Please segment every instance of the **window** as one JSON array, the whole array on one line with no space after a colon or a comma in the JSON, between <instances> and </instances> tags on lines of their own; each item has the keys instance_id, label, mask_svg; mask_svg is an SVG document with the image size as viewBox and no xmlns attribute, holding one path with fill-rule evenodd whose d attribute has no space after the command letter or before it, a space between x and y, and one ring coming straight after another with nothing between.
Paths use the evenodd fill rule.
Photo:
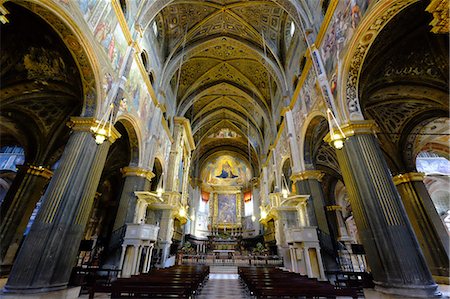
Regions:
<instances>
[{"instance_id":1,"label":"window","mask_svg":"<svg viewBox=\"0 0 450 299\"><path fill-rule=\"evenodd\" d=\"M25 159L24 150L22 147L16 146L3 146L0 150L0 169L3 170L9 170L16 171L16 167L17 165L21 165L24 163Z\"/></svg>"},{"instance_id":2,"label":"window","mask_svg":"<svg viewBox=\"0 0 450 299\"><path fill-rule=\"evenodd\" d=\"M244 203L244 210L245 216L252 216L253 214L253 201L251 200L249 201Z\"/></svg>"},{"instance_id":3,"label":"window","mask_svg":"<svg viewBox=\"0 0 450 299\"><path fill-rule=\"evenodd\" d=\"M292 21L291 20L290 27L290 34L292 38L294 34L296 29L295 26L294 22Z\"/></svg>"},{"instance_id":4,"label":"window","mask_svg":"<svg viewBox=\"0 0 450 299\"><path fill-rule=\"evenodd\" d=\"M154 21L152 25L153 33L154 31L155 36L158 36L158 27L156 21Z\"/></svg>"},{"instance_id":5,"label":"window","mask_svg":"<svg viewBox=\"0 0 450 299\"><path fill-rule=\"evenodd\" d=\"M205 213L206 212L206 208L207 204L205 201L204 202L200 196L199 212L201 213Z\"/></svg>"}]
</instances>

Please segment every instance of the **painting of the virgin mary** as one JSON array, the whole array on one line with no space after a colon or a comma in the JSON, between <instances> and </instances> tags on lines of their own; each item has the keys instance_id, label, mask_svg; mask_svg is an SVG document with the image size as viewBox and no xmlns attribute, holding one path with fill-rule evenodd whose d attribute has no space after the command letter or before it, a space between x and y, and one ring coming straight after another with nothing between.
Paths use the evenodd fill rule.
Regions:
<instances>
[{"instance_id":1,"label":"painting of the virgin mary","mask_svg":"<svg viewBox=\"0 0 450 299\"><path fill-rule=\"evenodd\" d=\"M231 166L229 163L230 162L224 162L226 163L222 164L222 170L220 174L215 177L220 178L235 178L239 176L233 174Z\"/></svg>"}]
</instances>

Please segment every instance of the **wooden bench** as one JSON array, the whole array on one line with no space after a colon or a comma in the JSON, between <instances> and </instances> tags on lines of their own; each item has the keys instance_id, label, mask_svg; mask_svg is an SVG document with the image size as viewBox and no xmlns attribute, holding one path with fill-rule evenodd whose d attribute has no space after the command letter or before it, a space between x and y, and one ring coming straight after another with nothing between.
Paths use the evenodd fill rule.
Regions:
<instances>
[{"instance_id":1,"label":"wooden bench","mask_svg":"<svg viewBox=\"0 0 450 299\"><path fill-rule=\"evenodd\" d=\"M112 282L111 287L111 298L189 298L194 296L207 278L209 273L209 267L205 266L175 266L169 268L153 270L146 274L134 275L129 278L120 278Z\"/></svg>"},{"instance_id":2,"label":"wooden bench","mask_svg":"<svg viewBox=\"0 0 450 299\"><path fill-rule=\"evenodd\" d=\"M239 267L238 272L242 280L247 286L251 294L257 298L296 298L300 297L313 298L334 298L337 296L348 296L353 298L357 298L357 294L355 290L339 289L327 282L318 281L315 279L296 273L289 272L274 268L245 268Z\"/></svg>"}]
</instances>

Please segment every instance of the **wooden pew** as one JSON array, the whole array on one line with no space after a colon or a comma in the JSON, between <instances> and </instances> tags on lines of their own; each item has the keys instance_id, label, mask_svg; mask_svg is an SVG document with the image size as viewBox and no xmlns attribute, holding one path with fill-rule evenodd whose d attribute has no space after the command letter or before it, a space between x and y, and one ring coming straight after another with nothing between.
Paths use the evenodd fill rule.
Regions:
<instances>
[{"instance_id":1,"label":"wooden pew","mask_svg":"<svg viewBox=\"0 0 450 299\"><path fill-rule=\"evenodd\" d=\"M297 298L299 297L314 298L324 297L329 298L334 298L337 296L348 296L353 298L357 298L357 293L355 290L339 289L327 282L323 282L295 273L289 272L274 268L245 268L239 267L238 272L242 280L247 286L251 294L257 298Z\"/></svg>"},{"instance_id":2,"label":"wooden pew","mask_svg":"<svg viewBox=\"0 0 450 299\"><path fill-rule=\"evenodd\" d=\"M189 298L194 296L207 278L209 273L209 267L205 266L175 266L169 268L153 270L146 274L134 275L129 278L120 278L112 282L111 289L111 298Z\"/></svg>"}]
</instances>

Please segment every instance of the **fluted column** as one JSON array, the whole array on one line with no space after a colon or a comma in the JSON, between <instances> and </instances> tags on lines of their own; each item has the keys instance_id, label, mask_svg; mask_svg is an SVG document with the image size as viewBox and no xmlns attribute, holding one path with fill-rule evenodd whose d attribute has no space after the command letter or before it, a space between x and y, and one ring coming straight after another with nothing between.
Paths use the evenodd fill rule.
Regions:
<instances>
[{"instance_id":1,"label":"fluted column","mask_svg":"<svg viewBox=\"0 0 450 299\"><path fill-rule=\"evenodd\" d=\"M136 204L137 199L133 191L150 191L151 181L154 175L150 170L138 167L125 167L121 170L125 180L121 196L117 213L114 224L113 231L118 229L127 223L132 223L135 214Z\"/></svg>"},{"instance_id":2,"label":"fluted column","mask_svg":"<svg viewBox=\"0 0 450 299\"><path fill-rule=\"evenodd\" d=\"M23 234L34 209L41 196L45 186L53 174L49 169L39 166L28 165L26 166L20 166L15 180L19 183L13 185L8 192L7 196L3 202L0 211L0 236L1 262L2 268L6 266L9 268L12 264L16 253L23 238Z\"/></svg>"},{"instance_id":3,"label":"fluted column","mask_svg":"<svg viewBox=\"0 0 450 299\"><path fill-rule=\"evenodd\" d=\"M409 297L420 297L429 298L435 296L437 286L434 282L405 211L374 133L375 127L374 122L364 121L341 126L347 138L342 149L336 151L346 187L348 191L355 220L361 240L364 246L377 290L383 293L389 293ZM333 142L328 136L324 139L328 142Z\"/></svg>"},{"instance_id":4,"label":"fluted column","mask_svg":"<svg viewBox=\"0 0 450 299\"><path fill-rule=\"evenodd\" d=\"M5 292L26 293L33 293L61 289L66 287L77 255L78 247L82 237L110 145L119 135L114 129L115 136L101 145L97 145L89 132L89 128L94 124L94 119L72 118L71 124L73 131L60 161L60 165L56 171L48 187L40 210L18 254L5 288Z\"/></svg>"},{"instance_id":5,"label":"fluted column","mask_svg":"<svg viewBox=\"0 0 450 299\"><path fill-rule=\"evenodd\" d=\"M432 274L436 281L440 283L449 283L449 250L450 242L448 233L436 210L429 194L423 181L424 177L423 173L410 172L410 173L401 174L394 177L394 182L399 192L408 216Z\"/></svg>"}]
</instances>

